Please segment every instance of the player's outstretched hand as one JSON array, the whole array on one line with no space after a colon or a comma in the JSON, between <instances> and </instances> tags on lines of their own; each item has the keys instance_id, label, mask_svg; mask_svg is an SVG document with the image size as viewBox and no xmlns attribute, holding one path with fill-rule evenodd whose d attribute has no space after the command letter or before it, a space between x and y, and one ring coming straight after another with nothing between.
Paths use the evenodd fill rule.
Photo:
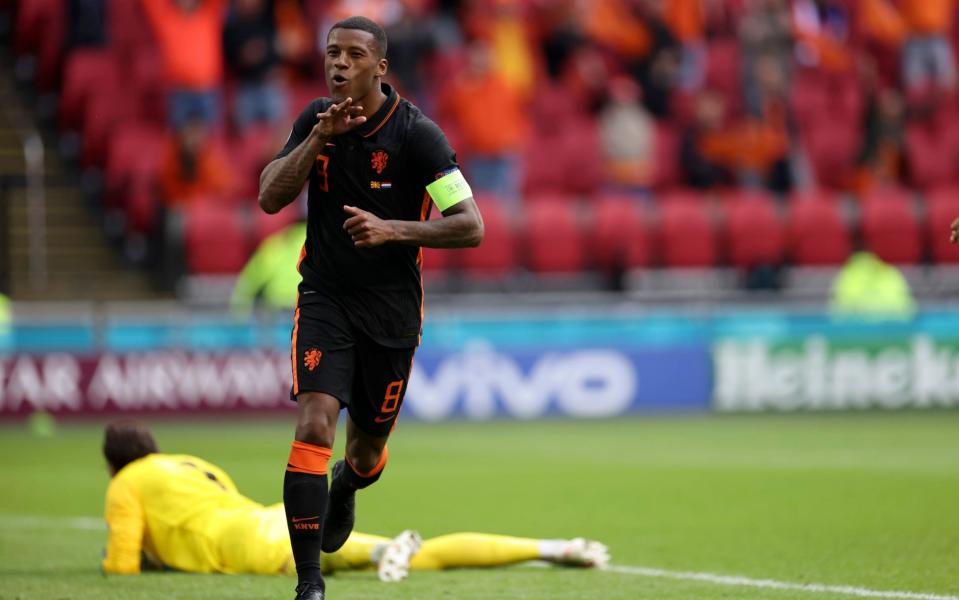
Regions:
<instances>
[{"instance_id":1,"label":"player's outstretched hand","mask_svg":"<svg viewBox=\"0 0 959 600\"><path fill-rule=\"evenodd\" d=\"M953 243L959 243L959 217L953 221L951 225L950 240Z\"/></svg>"},{"instance_id":2,"label":"player's outstretched hand","mask_svg":"<svg viewBox=\"0 0 959 600\"><path fill-rule=\"evenodd\" d=\"M315 133L325 140L344 133L362 124L368 119L360 114L363 110L363 106L352 106L352 98L348 98L338 104L332 104L324 113L316 113L319 120L314 127Z\"/></svg>"},{"instance_id":3,"label":"player's outstretched hand","mask_svg":"<svg viewBox=\"0 0 959 600\"><path fill-rule=\"evenodd\" d=\"M356 247L367 248L381 245L393 239L393 227L389 221L385 221L371 213L352 206L344 205L343 210L349 217L344 223L343 228L351 237Z\"/></svg>"}]
</instances>

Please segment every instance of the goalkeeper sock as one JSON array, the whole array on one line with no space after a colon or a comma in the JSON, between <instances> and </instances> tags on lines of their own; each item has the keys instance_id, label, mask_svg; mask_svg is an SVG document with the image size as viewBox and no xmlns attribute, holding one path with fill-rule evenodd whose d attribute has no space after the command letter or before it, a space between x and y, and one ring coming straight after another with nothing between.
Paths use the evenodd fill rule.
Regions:
<instances>
[{"instance_id":1,"label":"goalkeeper sock","mask_svg":"<svg viewBox=\"0 0 959 600\"><path fill-rule=\"evenodd\" d=\"M323 584L320 568L320 552L328 494L327 467L331 453L331 449L294 440L292 446L284 479L284 491L283 496L291 545L299 583Z\"/></svg>"}]
</instances>

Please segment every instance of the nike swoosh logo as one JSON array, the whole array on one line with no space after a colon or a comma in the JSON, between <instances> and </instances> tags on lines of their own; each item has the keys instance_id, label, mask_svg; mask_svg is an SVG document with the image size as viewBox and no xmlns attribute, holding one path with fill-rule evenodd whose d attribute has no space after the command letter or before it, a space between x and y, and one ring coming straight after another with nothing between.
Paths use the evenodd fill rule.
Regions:
<instances>
[{"instance_id":1,"label":"nike swoosh logo","mask_svg":"<svg viewBox=\"0 0 959 600\"><path fill-rule=\"evenodd\" d=\"M319 516L312 516L314 517L298 518L293 518L290 520L294 523L305 521L316 520L318 520Z\"/></svg>"},{"instance_id":2,"label":"nike swoosh logo","mask_svg":"<svg viewBox=\"0 0 959 600\"><path fill-rule=\"evenodd\" d=\"M373 420L377 423L383 423L393 419L396 417L396 413L387 417L378 416Z\"/></svg>"}]
</instances>

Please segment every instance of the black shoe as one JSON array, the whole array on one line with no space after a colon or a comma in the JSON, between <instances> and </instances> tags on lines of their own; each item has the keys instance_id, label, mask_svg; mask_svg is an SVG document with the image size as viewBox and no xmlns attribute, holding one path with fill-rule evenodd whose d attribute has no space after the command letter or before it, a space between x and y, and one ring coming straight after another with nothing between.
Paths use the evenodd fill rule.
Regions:
<instances>
[{"instance_id":1,"label":"black shoe","mask_svg":"<svg viewBox=\"0 0 959 600\"><path fill-rule=\"evenodd\" d=\"M341 460L335 463L332 470L332 480L324 522L322 544L322 551L326 553L332 553L340 549L346 542L353 529L355 518L355 490L346 486L343 476L343 472L346 467L345 461Z\"/></svg>"},{"instance_id":2,"label":"black shoe","mask_svg":"<svg viewBox=\"0 0 959 600\"><path fill-rule=\"evenodd\" d=\"M312 583L300 583L295 589L297 594L294 600L325 600L325 595L324 589L321 585Z\"/></svg>"}]
</instances>

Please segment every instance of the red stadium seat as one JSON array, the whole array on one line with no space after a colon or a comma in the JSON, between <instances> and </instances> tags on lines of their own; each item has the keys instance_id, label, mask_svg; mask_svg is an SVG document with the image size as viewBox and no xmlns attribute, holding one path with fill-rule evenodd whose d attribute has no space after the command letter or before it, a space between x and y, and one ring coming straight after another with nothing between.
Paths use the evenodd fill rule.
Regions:
<instances>
[{"instance_id":1,"label":"red stadium seat","mask_svg":"<svg viewBox=\"0 0 959 600\"><path fill-rule=\"evenodd\" d=\"M15 48L18 53L35 53L45 44L56 44L59 48L60 40L52 38L57 32L50 30L58 21L62 23L66 20L66 3L62 0L21 0L17 3L16 20L14 28L15 40Z\"/></svg>"},{"instance_id":2,"label":"red stadium seat","mask_svg":"<svg viewBox=\"0 0 959 600\"><path fill-rule=\"evenodd\" d=\"M805 136L807 153L819 184L837 189L844 188L850 183L854 159L859 149L861 136L858 123L831 117L827 119L818 120L809 128Z\"/></svg>"},{"instance_id":3,"label":"red stadium seat","mask_svg":"<svg viewBox=\"0 0 959 600\"><path fill-rule=\"evenodd\" d=\"M578 194L590 194L602 184L604 178L601 147L598 128L595 121L587 119L576 119L565 126L556 151L558 162L562 165L563 177L563 189Z\"/></svg>"},{"instance_id":4,"label":"red stadium seat","mask_svg":"<svg viewBox=\"0 0 959 600\"><path fill-rule=\"evenodd\" d=\"M957 153L956 141L948 130L939 130L920 125L908 127L905 136L905 147L906 157L912 181L918 187L926 189L947 184L955 179L955 172Z\"/></svg>"},{"instance_id":5,"label":"red stadium seat","mask_svg":"<svg viewBox=\"0 0 959 600\"><path fill-rule=\"evenodd\" d=\"M524 229L526 244L526 263L531 271L539 273L574 273L582 271L586 265L585 239L580 226L577 206L569 203L540 202L529 202L526 212L526 220Z\"/></svg>"},{"instance_id":6,"label":"red stadium seat","mask_svg":"<svg viewBox=\"0 0 959 600\"><path fill-rule=\"evenodd\" d=\"M705 79L706 88L719 92L730 111L734 112L738 111L742 90L740 73L742 69L739 45L735 39L727 39L710 43L707 52Z\"/></svg>"},{"instance_id":7,"label":"red stadium seat","mask_svg":"<svg viewBox=\"0 0 959 600\"><path fill-rule=\"evenodd\" d=\"M299 217L298 206L291 205L285 208L278 213L270 215L264 212L257 206L253 206L253 221L252 225L253 229L252 244L254 248L267 237L281 230L294 223Z\"/></svg>"},{"instance_id":8,"label":"red stadium seat","mask_svg":"<svg viewBox=\"0 0 959 600\"><path fill-rule=\"evenodd\" d=\"M107 14L109 38L123 57L129 56L139 48L153 46L155 42L149 22L140 2L127 0L109 0Z\"/></svg>"},{"instance_id":9,"label":"red stadium seat","mask_svg":"<svg viewBox=\"0 0 959 600\"><path fill-rule=\"evenodd\" d=\"M524 152L522 173L523 181L521 187L525 195L550 192L561 192L564 188L564 164L556 158L556 148L559 143L559 136L553 135L544 137L535 136L527 146Z\"/></svg>"},{"instance_id":10,"label":"red stadium seat","mask_svg":"<svg viewBox=\"0 0 959 600\"><path fill-rule=\"evenodd\" d=\"M953 188L941 188L930 193L927 199L927 217L925 225L926 235L930 242L931 255L934 262L955 264L959 263L959 245L949 242L949 235L951 223L959 216L959 188Z\"/></svg>"},{"instance_id":11,"label":"red stadium seat","mask_svg":"<svg viewBox=\"0 0 959 600\"><path fill-rule=\"evenodd\" d=\"M712 267L717 263L717 236L703 200L699 199L674 197L673 199L664 199L660 204L660 229L664 266L669 267L689 268Z\"/></svg>"},{"instance_id":12,"label":"red stadium seat","mask_svg":"<svg viewBox=\"0 0 959 600\"><path fill-rule=\"evenodd\" d=\"M678 130L668 123L657 121L655 127L655 160L653 181L656 188L666 188L677 184L680 179L680 167L679 163L681 142L681 136Z\"/></svg>"},{"instance_id":13,"label":"red stadium seat","mask_svg":"<svg viewBox=\"0 0 959 600\"><path fill-rule=\"evenodd\" d=\"M651 253L648 233L642 219L638 198L608 196L599 199L594 206L594 217L590 233L593 261L597 267L606 270L624 269L647 267L651 262Z\"/></svg>"},{"instance_id":14,"label":"red stadium seat","mask_svg":"<svg viewBox=\"0 0 959 600\"><path fill-rule=\"evenodd\" d=\"M809 70L801 70L794 78L790 92L790 103L799 126L804 130L830 111L830 101L828 91L823 78L818 72Z\"/></svg>"},{"instance_id":15,"label":"red stadium seat","mask_svg":"<svg viewBox=\"0 0 959 600\"><path fill-rule=\"evenodd\" d=\"M88 101L82 128L82 144L81 161L84 166L102 166L105 162L110 136L124 124L135 121L137 113L136 99L132 95L121 93L116 89L110 89L100 88L93 91Z\"/></svg>"},{"instance_id":16,"label":"red stadium seat","mask_svg":"<svg viewBox=\"0 0 959 600\"><path fill-rule=\"evenodd\" d=\"M446 249L427 248L423 248L421 269L424 277L428 278L439 275L444 275L451 271L453 266L453 253Z\"/></svg>"},{"instance_id":17,"label":"red stadium seat","mask_svg":"<svg viewBox=\"0 0 959 600\"><path fill-rule=\"evenodd\" d=\"M123 126L110 138L105 167L105 201L108 205L115 204L118 197L130 184L132 178L140 173L151 177L157 172L163 149L164 134L161 128L141 123L130 123Z\"/></svg>"},{"instance_id":18,"label":"red stadium seat","mask_svg":"<svg viewBox=\"0 0 959 600\"><path fill-rule=\"evenodd\" d=\"M259 185L259 176L262 170L270 161L280 149L274 147L276 138L271 126L261 126L251 128L227 147L231 161L235 166L235 172L240 179L237 184L238 192L242 197L251 198L256 197Z\"/></svg>"},{"instance_id":19,"label":"red stadium seat","mask_svg":"<svg viewBox=\"0 0 959 600\"><path fill-rule=\"evenodd\" d=\"M159 201L156 190L155 179L151 173L132 173L127 184L119 196L119 203L123 208L126 219L126 232L134 232L147 233L153 231L157 224L159 205Z\"/></svg>"},{"instance_id":20,"label":"red stadium seat","mask_svg":"<svg viewBox=\"0 0 959 600\"><path fill-rule=\"evenodd\" d=\"M793 262L799 265L838 265L844 262L851 250L850 236L837 204L823 199L823 196L793 198L790 204L789 215L789 255Z\"/></svg>"},{"instance_id":21,"label":"red stadium seat","mask_svg":"<svg viewBox=\"0 0 959 600\"><path fill-rule=\"evenodd\" d=\"M189 272L196 274L227 274L236 273L241 270L249 254L246 234L244 230L241 212L234 208L214 201L199 201L188 206L185 212L184 248Z\"/></svg>"},{"instance_id":22,"label":"red stadium seat","mask_svg":"<svg viewBox=\"0 0 959 600\"><path fill-rule=\"evenodd\" d=\"M899 190L883 190L869 195L863 199L862 206L861 223L864 242L867 249L873 252L883 260L895 264L915 264L921 261L923 252L921 234L911 199L907 192Z\"/></svg>"},{"instance_id":23,"label":"red stadium seat","mask_svg":"<svg viewBox=\"0 0 959 600\"><path fill-rule=\"evenodd\" d=\"M74 130L81 125L87 106L87 100L94 91L100 89L116 89L119 82L118 67L113 53L107 50L95 49L80 49L72 52L66 59L64 66L63 81L59 107L59 124L61 129Z\"/></svg>"},{"instance_id":24,"label":"red stadium seat","mask_svg":"<svg viewBox=\"0 0 959 600\"><path fill-rule=\"evenodd\" d=\"M477 194L476 199L484 221L485 233L483 241L478 247L449 252L457 255L458 262L467 275L483 277L500 277L511 274L515 270L517 263L517 245L509 210L501 199L487 195Z\"/></svg>"},{"instance_id":25,"label":"red stadium seat","mask_svg":"<svg viewBox=\"0 0 959 600\"><path fill-rule=\"evenodd\" d=\"M785 244L785 228L777 213L773 199L761 192L741 192L726 203L728 258L733 267L750 268L760 265L779 265L783 260Z\"/></svg>"}]
</instances>

